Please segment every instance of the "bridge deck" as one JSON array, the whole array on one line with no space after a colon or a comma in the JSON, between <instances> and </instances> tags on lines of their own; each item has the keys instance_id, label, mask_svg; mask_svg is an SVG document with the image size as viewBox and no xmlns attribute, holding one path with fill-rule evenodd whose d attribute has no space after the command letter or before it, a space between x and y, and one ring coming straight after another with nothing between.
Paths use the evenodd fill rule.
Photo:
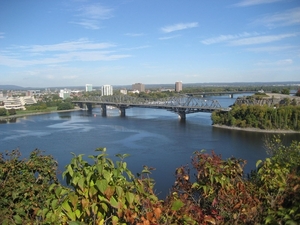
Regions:
<instances>
[{"instance_id":1,"label":"bridge deck","mask_svg":"<svg viewBox=\"0 0 300 225\"><path fill-rule=\"evenodd\" d=\"M92 109L92 105L101 105L102 110L105 115L106 113L106 106L112 106L116 107L120 109L122 115L125 115L125 109L131 107L150 108L163 109L174 112L180 115L181 118L185 118L186 114L201 112L206 112L210 113L217 110L225 111L229 111L231 108L223 108L217 100L210 100L187 95L179 95L172 97L157 100L141 98L137 98L125 95L117 95L115 96L96 96L73 101L73 103L85 104L88 105L90 110Z\"/></svg>"}]
</instances>

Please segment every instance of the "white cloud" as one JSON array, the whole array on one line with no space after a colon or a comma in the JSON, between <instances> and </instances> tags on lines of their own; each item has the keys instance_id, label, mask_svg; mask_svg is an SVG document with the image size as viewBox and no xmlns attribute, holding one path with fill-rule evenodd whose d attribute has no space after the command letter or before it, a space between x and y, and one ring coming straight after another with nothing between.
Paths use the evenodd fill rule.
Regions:
<instances>
[{"instance_id":1,"label":"white cloud","mask_svg":"<svg viewBox=\"0 0 300 225\"><path fill-rule=\"evenodd\" d=\"M4 38L4 33L0 32L0 39Z\"/></svg>"},{"instance_id":2,"label":"white cloud","mask_svg":"<svg viewBox=\"0 0 300 225\"><path fill-rule=\"evenodd\" d=\"M143 49L151 47L148 45L142 45L144 46L140 46L128 48L122 48L119 50L125 51L129 51Z\"/></svg>"},{"instance_id":3,"label":"white cloud","mask_svg":"<svg viewBox=\"0 0 300 225\"><path fill-rule=\"evenodd\" d=\"M176 38L182 35L172 35L174 36L170 36L160 37L159 40L167 40Z\"/></svg>"},{"instance_id":4,"label":"white cloud","mask_svg":"<svg viewBox=\"0 0 300 225\"><path fill-rule=\"evenodd\" d=\"M214 44L223 42L227 42L231 40L238 39L243 37L247 37L255 35L259 35L256 33L249 33L245 32L240 34L234 35L221 35L217 37L209 38L201 41L201 43L205 44L206 45Z\"/></svg>"},{"instance_id":5,"label":"white cloud","mask_svg":"<svg viewBox=\"0 0 300 225\"><path fill-rule=\"evenodd\" d=\"M256 65L259 66L280 66L278 67L284 66L288 66L293 64L293 60L291 59L282 59L284 60L273 61L275 62L267 61L262 61L257 63Z\"/></svg>"},{"instance_id":6,"label":"white cloud","mask_svg":"<svg viewBox=\"0 0 300 225\"><path fill-rule=\"evenodd\" d=\"M108 43L97 43L91 42L85 39L81 39L77 41L58 43L60 44L46 45L20 46L16 46L12 49L0 52L0 65L3 65L11 67L20 67L38 65L50 65L73 62L76 61L87 62L104 61L108 61L131 57L131 55L127 54L120 54L116 53L116 50L107 50L110 48L115 47L115 45ZM102 49L106 49L105 51Z\"/></svg>"},{"instance_id":7,"label":"white cloud","mask_svg":"<svg viewBox=\"0 0 300 225\"><path fill-rule=\"evenodd\" d=\"M160 29L165 33L168 33L176 31L181 30L192 28L198 27L198 23L197 22L194 22L190 23L180 23L168 26L166 26Z\"/></svg>"},{"instance_id":8,"label":"white cloud","mask_svg":"<svg viewBox=\"0 0 300 225\"><path fill-rule=\"evenodd\" d=\"M76 41L65 42L57 44L49 45L40 45L24 46L21 48L28 50L26 51L34 52L38 52L57 51L69 51L88 50L105 49L109 48L117 46L116 45L109 43L104 42L102 43L96 43L92 42L87 39L80 39Z\"/></svg>"},{"instance_id":9,"label":"white cloud","mask_svg":"<svg viewBox=\"0 0 300 225\"><path fill-rule=\"evenodd\" d=\"M126 33L125 36L136 37L143 36L146 34L140 33Z\"/></svg>"},{"instance_id":10,"label":"white cloud","mask_svg":"<svg viewBox=\"0 0 300 225\"><path fill-rule=\"evenodd\" d=\"M95 30L100 29L100 25L99 27L98 22L97 20L92 20L82 19L81 21L75 22L69 22L71 23L79 25L87 29Z\"/></svg>"},{"instance_id":11,"label":"white cloud","mask_svg":"<svg viewBox=\"0 0 300 225\"><path fill-rule=\"evenodd\" d=\"M252 45L259 44L268 43L281 40L285 38L294 37L298 35L294 33L292 33L290 34L270 35L254 37L247 38L243 38L236 40L230 41L229 44L232 45L236 46L245 45Z\"/></svg>"},{"instance_id":12,"label":"white cloud","mask_svg":"<svg viewBox=\"0 0 300 225\"><path fill-rule=\"evenodd\" d=\"M241 7L253 6L254 5L266 4L282 1L284 0L243 0L238 3L234 4L234 6Z\"/></svg>"},{"instance_id":13,"label":"white cloud","mask_svg":"<svg viewBox=\"0 0 300 225\"><path fill-rule=\"evenodd\" d=\"M279 26L284 26L299 25L300 23L300 7L298 7L296 8L290 9L283 12L270 15L266 15L263 17L254 21L253 24L260 24L271 28Z\"/></svg>"},{"instance_id":14,"label":"white cloud","mask_svg":"<svg viewBox=\"0 0 300 225\"><path fill-rule=\"evenodd\" d=\"M105 7L98 3L95 4L85 5L78 8L77 10L78 14L75 16L79 17L79 21L72 21L71 23L77 24L82 26L87 29L91 29L95 30L100 28L99 22L102 20L108 19L114 16L112 15L113 9Z\"/></svg>"},{"instance_id":15,"label":"white cloud","mask_svg":"<svg viewBox=\"0 0 300 225\"><path fill-rule=\"evenodd\" d=\"M291 49L295 49L298 47L296 46L292 46L288 45L290 46L270 46L264 47L252 48L248 48L245 50L258 53L261 52L278 52L287 50Z\"/></svg>"},{"instance_id":16,"label":"white cloud","mask_svg":"<svg viewBox=\"0 0 300 225\"><path fill-rule=\"evenodd\" d=\"M108 19L112 17L112 12L113 10L109 8L107 8L98 3L94 4L88 5L83 6L80 8L78 10L80 14L80 16L87 18L94 19L99 19L103 20L104 19Z\"/></svg>"},{"instance_id":17,"label":"white cloud","mask_svg":"<svg viewBox=\"0 0 300 225\"><path fill-rule=\"evenodd\" d=\"M62 79L70 80L75 79L79 77L78 75L71 75L69 76L62 76Z\"/></svg>"}]
</instances>

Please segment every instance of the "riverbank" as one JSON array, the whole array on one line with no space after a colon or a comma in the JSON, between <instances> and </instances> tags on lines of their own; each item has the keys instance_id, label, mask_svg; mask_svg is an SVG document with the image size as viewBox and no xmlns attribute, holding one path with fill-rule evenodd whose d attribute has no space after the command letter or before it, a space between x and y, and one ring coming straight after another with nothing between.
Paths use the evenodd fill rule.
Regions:
<instances>
[{"instance_id":1,"label":"riverbank","mask_svg":"<svg viewBox=\"0 0 300 225\"><path fill-rule=\"evenodd\" d=\"M55 113L66 112L78 111L82 109L80 108L74 108L76 109L62 110L45 111L39 112L34 112L21 114L17 114L8 116L2 116L0 117L0 121L6 121L11 119L23 117L30 116L45 114Z\"/></svg>"},{"instance_id":2,"label":"riverbank","mask_svg":"<svg viewBox=\"0 0 300 225\"><path fill-rule=\"evenodd\" d=\"M213 127L225 129L237 130L250 132L254 132L269 133L278 133L282 134L287 133L300 133L300 131L288 130L265 130L257 128L245 128L235 127L223 125L212 125Z\"/></svg>"}]
</instances>

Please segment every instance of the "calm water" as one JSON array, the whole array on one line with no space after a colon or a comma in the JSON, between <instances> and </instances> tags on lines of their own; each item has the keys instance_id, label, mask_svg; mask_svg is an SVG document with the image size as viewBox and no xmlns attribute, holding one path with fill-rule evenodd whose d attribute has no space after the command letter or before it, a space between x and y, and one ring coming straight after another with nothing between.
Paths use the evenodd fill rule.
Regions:
<instances>
[{"instance_id":1,"label":"calm water","mask_svg":"<svg viewBox=\"0 0 300 225\"><path fill-rule=\"evenodd\" d=\"M140 172L144 165L156 168L152 175L156 182L156 193L163 197L167 194L174 181L174 172L177 167L188 164L194 151L205 149L210 152L212 150L226 158L233 156L247 160L246 172L255 168L255 162L259 159L263 159L267 156L263 147L263 141L265 134L222 129L211 127L210 113L202 113L188 114L186 122L180 122L176 114L164 110L154 109L131 108L126 110L126 117L120 117L118 110L109 110L107 117L102 117L99 108L95 108L91 114L85 111L80 111L64 113L55 113L18 118L16 122L0 124L0 130L1 152L18 148L26 158L33 149L38 148L55 157L59 161L60 170L64 170L64 166L69 163L72 156L71 152L78 154L92 155L97 147L106 147L110 158L119 153L129 153L130 157L126 159L130 169L134 172ZM235 100L228 97L217 97L223 106L231 105ZM295 140L300 140L300 134L291 134L284 137L286 141Z\"/></svg>"}]
</instances>

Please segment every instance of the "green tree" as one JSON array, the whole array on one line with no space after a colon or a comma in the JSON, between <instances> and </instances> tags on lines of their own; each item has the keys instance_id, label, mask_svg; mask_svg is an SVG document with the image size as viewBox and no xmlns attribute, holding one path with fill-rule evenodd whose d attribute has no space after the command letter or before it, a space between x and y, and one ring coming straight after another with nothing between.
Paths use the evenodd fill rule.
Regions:
<instances>
[{"instance_id":1,"label":"green tree","mask_svg":"<svg viewBox=\"0 0 300 225\"><path fill-rule=\"evenodd\" d=\"M70 102L62 102L58 104L57 109L58 110L65 110L74 109L74 105Z\"/></svg>"},{"instance_id":2,"label":"green tree","mask_svg":"<svg viewBox=\"0 0 300 225\"><path fill-rule=\"evenodd\" d=\"M0 108L0 116L6 116L7 114L7 110L4 108Z\"/></svg>"},{"instance_id":3,"label":"green tree","mask_svg":"<svg viewBox=\"0 0 300 225\"><path fill-rule=\"evenodd\" d=\"M9 115L15 115L16 114L16 110L14 109L9 109L8 111Z\"/></svg>"},{"instance_id":4,"label":"green tree","mask_svg":"<svg viewBox=\"0 0 300 225\"><path fill-rule=\"evenodd\" d=\"M289 95L290 93L290 89L286 88L285 88L281 90L281 94Z\"/></svg>"},{"instance_id":5,"label":"green tree","mask_svg":"<svg viewBox=\"0 0 300 225\"><path fill-rule=\"evenodd\" d=\"M21 152L17 149L10 152L0 154L0 212L1 216L0 221L1 224L33 224L36 220L38 211L43 209L47 206L45 200L48 196L50 194L48 189L50 185L57 182L56 172L57 168L57 163L52 156L48 156L42 155L40 150L35 149L30 155L28 159L21 159Z\"/></svg>"}]
</instances>

